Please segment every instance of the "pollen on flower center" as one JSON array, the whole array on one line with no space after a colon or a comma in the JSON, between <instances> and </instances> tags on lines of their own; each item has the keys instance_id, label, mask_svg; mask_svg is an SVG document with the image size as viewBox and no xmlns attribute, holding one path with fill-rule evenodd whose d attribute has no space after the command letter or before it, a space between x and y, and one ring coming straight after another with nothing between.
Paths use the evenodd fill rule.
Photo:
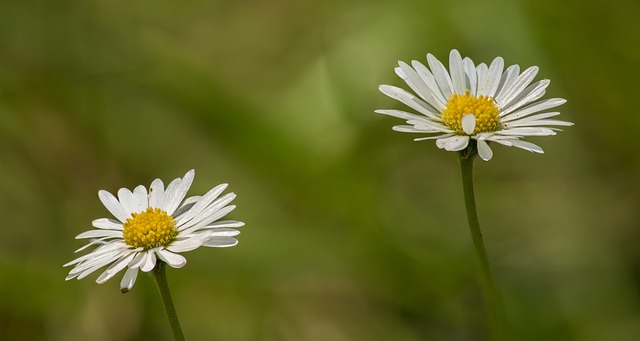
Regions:
<instances>
[{"instance_id":1,"label":"pollen on flower center","mask_svg":"<svg viewBox=\"0 0 640 341\"><path fill-rule=\"evenodd\" d=\"M452 129L458 134L462 135L466 135L462 128L462 117L468 114L474 114L476 121L475 128L472 135L477 133L495 131L500 129L501 125L499 119L499 110L494 101L491 97L485 96L476 97L471 95L468 89L464 95L454 94L449 100L441 116L447 126Z\"/></svg>"},{"instance_id":2,"label":"pollen on flower center","mask_svg":"<svg viewBox=\"0 0 640 341\"><path fill-rule=\"evenodd\" d=\"M123 236L126 243L136 248L141 247L148 249L168 244L177 234L177 228L175 228L176 221L163 210L156 208L148 208L144 211L139 213L132 213L132 217L127 219L124 224Z\"/></svg>"}]
</instances>

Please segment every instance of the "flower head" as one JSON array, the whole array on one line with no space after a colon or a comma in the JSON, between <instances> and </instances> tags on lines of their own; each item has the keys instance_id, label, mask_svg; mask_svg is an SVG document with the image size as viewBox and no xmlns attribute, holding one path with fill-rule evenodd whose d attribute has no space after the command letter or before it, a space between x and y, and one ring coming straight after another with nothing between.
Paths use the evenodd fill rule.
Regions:
<instances>
[{"instance_id":1,"label":"flower head","mask_svg":"<svg viewBox=\"0 0 640 341\"><path fill-rule=\"evenodd\" d=\"M193 181L195 172L191 169L184 177L173 180L166 188L160 178L153 181L148 190L143 186L138 186L132 191L121 187L116 197L103 189L98 193L100 200L116 219L104 218L94 220L92 224L96 229L81 233L75 239L90 239L89 243L76 251L78 252L92 246L98 246L90 252L64 265L73 266L65 280L81 279L107 265L110 265L95 281L101 285L125 268L127 269L121 282L121 292L128 292L134 285L139 269L146 273L153 270L158 259L175 268L181 268L186 264L186 260L180 253L193 250L201 246L214 247L229 247L238 244L234 237L240 233L235 227L242 227L244 222L229 220L219 220L234 209L236 205L228 205L235 197L234 192L220 196L228 184L218 185L202 196L185 197Z\"/></svg>"},{"instance_id":2,"label":"flower head","mask_svg":"<svg viewBox=\"0 0 640 341\"><path fill-rule=\"evenodd\" d=\"M477 140L478 155L484 160L491 160L493 153L487 142L491 141L502 145L515 147L538 153L543 153L543 149L534 144L520 139L529 136L554 136L559 129L552 126L570 126L574 123L549 118L559 115L559 112L547 112L548 109L564 104L566 100L559 98L540 100L551 81L544 79L531 84L538 71L538 67L532 66L521 73L518 65L511 65L503 71L505 61L500 57L495 58L489 67L483 63L476 66L469 57L463 59L457 50L451 50L449 60L449 70L431 54L426 55L429 68L417 61L412 61L411 66L401 61L395 71L418 96L398 87L383 84L379 88L384 94L401 102L420 113L419 115L399 110L379 110L375 112L404 119L407 124L393 127L395 131L432 134L431 136L415 138L415 141L431 139L436 139L437 147L450 151L459 151L467 148L470 139Z\"/></svg>"}]
</instances>

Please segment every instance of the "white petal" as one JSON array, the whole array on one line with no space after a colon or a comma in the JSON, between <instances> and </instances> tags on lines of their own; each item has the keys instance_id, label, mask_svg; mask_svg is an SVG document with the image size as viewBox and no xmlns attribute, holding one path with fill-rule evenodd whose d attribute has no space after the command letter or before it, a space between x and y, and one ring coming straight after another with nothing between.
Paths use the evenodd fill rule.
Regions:
<instances>
[{"instance_id":1,"label":"white petal","mask_svg":"<svg viewBox=\"0 0 640 341\"><path fill-rule=\"evenodd\" d=\"M113 261L113 259L109 260L103 260L100 262L92 263L91 267L87 267L83 268L83 271L78 274L76 278L80 280L86 277L101 268Z\"/></svg>"},{"instance_id":2,"label":"white petal","mask_svg":"<svg viewBox=\"0 0 640 341\"><path fill-rule=\"evenodd\" d=\"M116 274L126 267L129 261L134 257L135 253L131 253L125 255L106 269L96 280L97 284L102 284L110 279Z\"/></svg>"},{"instance_id":3,"label":"white petal","mask_svg":"<svg viewBox=\"0 0 640 341\"><path fill-rule=\"evenodd\" d=\"M78 274L98 264L102 264L99 267L103 266L118 259L125 252L121 250L112 250L106 253L102 253L99 255L90 254L86 255L64 265L65 266L72 265L70 264L78 263L74 268L69 271L70 275ZM77 261L81 259L83 261Z\"/></svg>"},{"instance_id":4,"label":"white petal","mask_svg":"<svg viewBox=\"0 0 640 341\"><path fill-rule=\"evenodd\" d=\"M509 140L500 140L488 139L488 141L496 142L497 143L506 146L510 147L513 146L513 141L517 141L517 139Z\"/></svg>"},{"instance_id":5,"label":"white petal","mask_svg":"<svg viewBox=\"0 0 640 341\"><path fill-rule=\"evenodd\" d=\"M177 208L185 197L194 179L195 171L192 169L186 173L182 180L169 192L169 187L167 190L164 205L164 209L168 215L172 215Z\"/></svg>"},{"instance_id":6,"label":"white petal","mask_svg":"<svg viewBox=\"0 0 640 341\"><path fill-rule=\"evenodd\" d=\"M123 230L123 224L115 220L106 218L101 218L92 221L92 226L102 229L121 230Z\"/></svg>"},{"instance_id":7,"label":"white petal","mask_svg":"<svg viewBox=\"0 0 640 341\"><path fill-rule=\"evenodd\" d=\"M483 136L482 139L500 144L506 146L510 147L514 144L511 143L518 140L518 137L508 136L494 135L491 135L487 136Z\"/></svg>"},{"instance_id":8,"label":"white petal","mask_svg":"<svg viewBox=\"0 0 640 341\"><path fill-rule=\"evenodd\" d=\"M195 195L197 196L193 196L186 198L181 206L192 204L194 204L198 201L199 201L202 196L201 196Z\"/></svg>"},{"instance_id":9,"label":"white petal","mask_svg":"<svg viewBox=\"0 0 640 341\"><path fill-rule=\"evenodd\" d=\"M413 60L412 65L415 70L420 77L430 90L432 96L433 102L430 102L434 107L440 111L444 109L448 99L445 99L437 84L433 75L426 66L421 63L417 61Z\"/></svg>"},{"instance_id":10,"label":"white petal","mask_svg":"<svg viewBox=\"0 0 640 341\"><path fill-rule=\"evenodd\" d=\"M432 119L437 120L441 120L439 116L440 114L434 110L431 106L421 99L417 97L405 90L394 86L386 85L380 85L379 90L386 95L392 98L401 102L424 115Z\"/></svg>"},{"instance_id":11,"label":"white petal","mask_svg":"<svg viewBox=\"0 0 640 341\"><path fill-rule=\"evenodd\" d=\"M560 112L546 112L548 113L544 113L528 116L526 117L521 119L509 120L500 120L505 122L507 122L503 124L507 127L509 123L514 123L524 121L532 121L544 119L560 115Z\"/></svg>"},{"instance_id":12,"label":"white petal","mask_svg":"<svg viewBox=\"0 0 640 341\"><path fill-rule=\"evenodd\" d=\"M471 135L473 132L476 126L476 119L474 114L467 114L462 117L461 122L462 128L465 133Z\"/></svg>"},{"instance_id":13,"label":"white petal","mask_svg":"<svg viewBox=\"0 0 640 341\"><path fill-rule=\"evenodd\" d=\"M108 237L102 237L104 238L94 239L93 239L87 244L74 251L74 253L77 253L82 251L92 246L100 244L104 245L105 244L105 240L107 240L110 238Z\"/></svg>"},{"instance_id":14,"label":"white petal","mask_svg":"<svg viewBox=\"0 0 640 341\"><path fill-rule=\"evenodd\" d=\"M156 259L155 252L149 251L148 250L147 255L147 256L143 263L141 264L140 269L144 272L148 272L154 269L154 268L156 264Z\"/></svg>"},{"instance_id":15,"label":"white petal","mask_svg":"<svg viewBox=\"0 0 640 341\"><path fill-rule=\"evenodd\" d=\"M538 66L532 66L527 69L520 75L517 78L509 89L503 90L504 94L501 98L501 102L497 104L501 109L503 104L504 105L512 101L523 90L531 83L537 74L538 70Z\"/></svg>"},{"instance_id":16,"label":"white petal","mask_svg":"<svg viewBox=\"0 0 640 341\"><path fill-rule=\"evenodd\" d=\"M219 198L196 214L191 220L181 225L177 226L179 231L194 225L199 224L203 221L215 215L217 211L221 210L225 206L235 199L236 196L235 193L229 193Z\"/></svg>"},{"instance_id":17,"label":"white petal","mask_svg":"<svg viewBox=\"0 0 640 341\"><path fill-rule=\"evenodd\" d=\"M477 88L477 74L476 69L473 62L470 58L466 57L463 60L464 71L466 75L466 88L470 90L470 95L476 96Z\"/></svg>"},{"instance_id":18,"label":"white petal","mask_svg":"<svg viewBox=\"0 0 640 341\"><path fill-rule=\"evenodd\" d=\"M401 70L406 77L405 81L424 101L430 105L430 111L437 113L443 109L443 104L440 98L442 96L438 87L431 73L427 70L428 74L424 77L420 75L416 68L415 70L408 65L400 61ZM427 67L416 61L412 61L412 64L419 65L423 68ZM428 75L429 75L431 75L430 79Z\"/></svg>"},{"instance_id":19,"label":"white petal","mask_svg":"<svg viewBox=\"0 0 640 341\"><path fill-rule=\"evenodd\" d=\"M491 149L487 143L483 140L478 140L477 142L478 154L482 160L487 161L488 161L493 157L493 153Z\"/></svg>"},{"instance_id":20,"label":"white petal","mask_svg":"<svg viewBox=\"0 0 640 341\"><path fill-rule=\"evenodd\" d=\"M460 94L464 95L467 89L466 85L465 75L462 58L460 54L457 50L453 49L450 53L449 60L449 68L454 92Z\"/></svg>"},{"instance_id":21,"label":"white petal","mask_svg":"<svg viewBox=\"0 0 640 341\"><path fill-rule=\"evenodd\" d=\"M495 132L495 134L501 135L512 136L551 136L556 134L552 129L540 127L517 127L511 128Z\"/></svg>"},{"instance_id":22,"label":"white petal","mask_svg":"<svg viewBox=\"0 0 640 341\"><path fill-rule=\"evenodd\" d=\"M111 242L113 243L106 244L99 247L91 252L65 264L62 266L64 267L83 262L89 259L95 259L99 256L104 254L116 252L120 252L121 249L127 249L127 245L123 243Z\"/></svg>"},{"instance_id":23,"label":"white petal","mask_svg":"<svg viewBox=\"0 0 640 341\"><path fill-rule=\"evenodd\" d=\"M504 105L501 115L505 115L521 107L526 104L533 102L540 98L545 94L546 90L551 81L547 80L542 80L531 85L524 90L510 102Z\"/></svg>"},{"instance_id":24,"label":"white petal","mask_svg":"<svg viewBox=\"0 0 640 341\"><path fill-rule=\"evenodd\" d=\"M110 237L118 237L122 238L123 236L122 231L116 230L90 230L77 235L75 239L93 238Z\"/></svg>"},{"instance_id":25,"label":"white petal","mask_svg":"<svg viewBox=\"0 0 640 341\"><path fill-rule=\"evenodd\" d=\"M211 203L227 188L228 184L222 184L213 188L200 198L196 203L189 211L182 215L177 219L176 224L178 227L187 222L198 214L202 212Z\"/></svg>"},{"instance_id":26,"label":"white petal","mask_svg":"<svg viewBox=\"0 0 640 341\"><path fill-rule=\"evenodd\" d=\"M230 220L226 220L224 221L220 221L207 225L207 227L212 228L222 228L237 227L241 227L245 225L245 223L240 221Z\"/></svg>"},{"instance_id":27,"label":"white petal","mask_svg":"<svg viewBox=\"0 0 640 341\"><path fill-rule=\"evenodd\" d=\"M500 57L496 57L492 62L489 68L486 76L483 83L479 85L478 96L486 95L485 96L493 97L500 83L502 73L504 65L504 60Z\"/></svg>"},{"instance_id":28,"label":"white petal","mask_svg":"<svg viewBox=\"0 0 640 341\"><path fill-rule=\"evenodd\" d=\"M127 216L127 218L131 217L131 213L136 213L140 212L137 202L133 194L129 189L125 188L120 188L118 191L118 198Z\"/></svg>"},{"instance_id":29,"label":"white petal","mask_svg":"<svg viewBox=\"0 0 640 341\"><path fill-rule=\"evenodd\" d=\"M407 123L410 124L414 125L415 128L420 129L425 129L432 130L440 132L453 132L451 129L442 124L428 120L423 119L421 120L408 120Z\"/></svg>"},{"instance_id":30,"label":"white petal","mask_svg":"<svg viewBox=\"0 0 640 341\"><path fill-rule=\"evenodd\" d=\"M415 114L404 111L398 110L376 110L373 112L377 113L390 116L399 118L407 120L412 120L427 119L426 117L417 115Z\"/></svg>"},{"instance_id":31,"label":"white petal","mask_svg":"<svg viewBox=\"0 0 640 341\"><path fill-rule=\"evenodd\" d=\"M238 244L238 242L235 238L231 237L212 237L203 244L203 246L212 247L229 247L234 246Z\"/></svg>"},{"instance_id":32,"label":"white petal","mask_svg":"<svg viewBox=\"0 0 640 341\"><path fill-rule=\"evenodd\" d=\"M501 112L500 116L503 116L500 121L503 122L507 122L513 120L541 111L559 106L567 102L566 100L561 98L553 98L550 99L539 101L528 105L514 112L507 115L502 114Z\"/></svg>"},{"instance_id":33,"label":"white petal","mask_svg":"<svg viewBox=\"0 0 640 341\"><path fill-rule=\"evenodd\" d=\"M504 125L506 127L512 127L533 126L573 126L573 123L559 120L531 120L527 118L521 120L510 122Z\"/></svg>"},{"instance_id":34,"label":"white petal","mask_svg":"<svg viewBox=\"0 0 640 341\"><path fill-rule=\"evenodd\" d=\"M444 135L429 136L427 137L415 138L414 141L419 141L437 139L441 139L446 138L454 135L452 134L442 134Z\"/></svg>"},{"instance_id":35,"label":"white petal","mask_svg":"<svg viewBox=\"0 0 640 341\"><path fill-rule=\"evenodd\" d=\"M476 96L478 97L482 95L481 93L482 89L481 89L484 85L486 78L488 74L488 68L486 64L482 63L476 67L477 79L477 87Z\"/></svg>"},{"instance_id":36,"label":"white petal","mask_svg":"<svg viewBox=\"0 0 640 341\"><path fill-rule=\"evenodd\" d=\"M533 152L542 154L543 153L544 153L542 148L532 143L526 141L516 140L517 141L512 141L512 145L515 147L527 150Z\"/></svg>"},{"instance_id":37,"label":"white petal","mask_svg":"<svg viewBox=\"0 0 640 341\"><path fill-rule=\"evenodd\" d=\"M501 83L496 94L495 99L496 103L502 103L502 100L504 97L512 87L515 81L519 75L520 70L519 65L515 64L517 65L512 65L507 68L503 74L501 79Z\"/></svg>"},{"instance_id":38,"label":"white petal","mask_svg":"<svg viewBox=\"0 0 640 341\"><path fill-rule=\"evenodd\" d=\"M159 179L155 179L150 185L149 196L149 206L153 208L162 208L163 206L165 193L164 192L164 186L163 182Z\"/></svg>"},{"instance_id":39,"label":"white petal","mask_svg":"<svg viewBox=\"0 0 640 341\"><path fill-rule=\"evenodd\" d=\"M404 75L403 79L411 89L430 105L427 109L431 112L435 112L439 111L433 106L436 104L433 98L432 93L428 86L424 82L414 69L413 69L407 64L399 60L399 65L401 70L401 74Z\"/></svg>"},{"instance_id":40,"label":"white petal","mask_svg":"<svg viewBox=\"0 0 640 341\"><path fill-rule=\"evenodd\" d=\"M133 195L137 206L138 212L141 212L145 210L149 207L149 198L147 193L147 189L144 186L140 185L135 188L134 187Z\"/></svg>"},{"instance_id":41,"label":"white petal","mask_svg":"<svg viewBox=\"0 0 640 341\"><path fill-rule=\"evenodd\" d=\"M122 293L126 293L130 291L134 285L135 284L138 272L138 268L128 268L123 277L120 284L121 290Z\"/></svg>"},{"instance_id":42,"label":"white petal","mask_svg":"<svg viewBox=\"0 0 640 341\"><path fill-rule=\"evenodd\" d=\"M182 180L181 178L177 178L170 182L165 189L163 206L159 208L166 211L166 207L170 204L170 202L175 195L176 192Z\"/></svg>"},{"instance_id":43,"label":"white petal","mask_svg":"<svg viewBox=\"0 0 640 341\"><path fill-rule=\"evenodd\" d=\"M426 125L433 128L438 131L450 131L445 125L441 124L442 120L440 119L436 121L431 119L427 117L417 115L403 111L399 110L377 110L374 112L381 114L401 118L407 120L407 124L420 125ZM420 123L413 123L418 122Z\"/></svg>"},{"instance_id":44,"label":"white petal","mask_svg":"<svg viewBox=\"0 0 640 341\"><path fill-rule=\"evenodd\" d=\"M163 261L169 265L174 268L182 268L186 263L186 259L182 256L178 254L176 254L166 250L161 250L157 252L157 256Z\"/></svg>"},{"instance_id":45,"label":"white petal","mask_svg":"<svg viewBox=\"0 0 640 341\"><path fill-rule=\"evenodd\" d=\"M193 196L184 200L183 202L173 214L174 219L178 219L181 216L189 211L201 197L202 196Z\"/></svg>"},{"instance_id":46,"label":"white petal","mask_svg":"<svg viewBox=\"0 0 640 341\"><path fill-rule=\"evenodd\" d=\"M199 238L189 238L184 240L176 241L172 242L171 245L167 246L166 249L172 252L182 253L183 252L191 251L196 249L202 245L206 239L204 236Z\"/></svg>"},{"instance_id":47,"label":"white petal","mask_svg":"<svg viewBox=\"0 0 640 341\"><path fill-rule=\"evenodd\" d=\"M454 132L447 128L441 127L437 125L433 125L426 123L418 124L414 121L410 122L410 123L415 125L399 125L392 127L392 130L400 132L419 133L449 133Z\"/></svg>"},{"instance_id":48,"label":"white petal","mask_svg":"<svg viewBox=\"0 0 640 341\"><path fill-rule=\"evenodd\" d=\"M240 231L234 229L224 228L217 228L211 230L211 237L217 236L224 237L222 236L228 237L235 236L240 234Z\"/></svg>"},{"instance_id":49,"label":"white petal","mask_svg":"<svg viewBox=\"0 0 640 341\"><path fill-rule=\"evenodd\" d=\"M440 149L444 149L448 151L459 151L464 149L467 147L469 140L469 136L459 136L458 135L436 140L436 144Z\"/></svg>"},{"instance_id":50,"label":"white petal","mask_svg":"<svg viewBox=\"0 0 640 341\"><path fill-rule=\"evenodd\" d=\"M79 264L76 268L72 269L69 274L79 273L77 279L79 280L85 277L106 265L115 261L119 259L123 254L123 252L115 252L103 255L99 258L90 261L85 263Z\"/></svg>"},{"instance_id":51,"label":"white petal","mask_svg":"<svg viewBox=\"0 0 640 341\"><path fill-rule=\"evenodd\" d=\"M436 58L431 54L427 54L427 61L432 72L435 80L440 90L444 97L448 99L452 96L453 92L453 88L451 80L449 74L443 64Z\"/></svg>"},{"instance_id":52,"label":"white petal","mask_svg":"<svg viewBox=\"0 0 640 341\"><path fill-rule=\"evenodd\" d=\"M139 268L146 260L148 256L146 251L141 251L143 252L138 252L133 259L129 262L128 267L133 268Z\"/></svg>"},{"instance_id":53,"label":"white petal","mask_svg":"<svg viewBox=\"0 0 640 341\"><path fill-rule=\"evenodd\" d=\"M223 208L213 214L209 216L205 215L201 216L202 220L198 222L196 222L198 218L194 219L191 223L180 228L184 229L182 230L179 229L180 233L188 234L201 229L206 228L210 224L215 221L221 218L227 214L235 209L236 207L235 205L231 205ZM192 226L188 226L192 224Z\"/></svg>"},{"instance_id":54,"label":"white petal","mask_svg":"<svg viewBox=\"0 0 640 341\"><path fill-rule=\"evenodd\" d=\"M128 216L125 212L122 206L118 200L109 192L101 189L98 193L99 198L103 204L109 211L112 215L122 222L125 222Z\"/></svg>"},{"instance_id":55,"label":"white petal","mask_svg":"<svg viewBox=\"0 0 640 341\"><path fill-rule=\"evenodd\" d=\"M417 133L434 133L438 131L434 131L431 129L425 129L425 127L416 128L415 126L409 125L399 125L391 127L393 128L391 129L398 132Z\"/></svg>"}]
</instances>

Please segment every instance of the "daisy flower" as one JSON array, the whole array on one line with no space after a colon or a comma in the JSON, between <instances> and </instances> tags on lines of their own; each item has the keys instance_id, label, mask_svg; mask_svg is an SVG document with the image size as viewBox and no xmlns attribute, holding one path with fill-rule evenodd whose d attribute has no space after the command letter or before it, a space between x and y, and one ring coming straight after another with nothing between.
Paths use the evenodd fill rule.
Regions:
<instances>
[{"instance_id":1,"label":"daisy flower","mask_svg":"<svg viewBox=\"0 0 640 341\"><path fill-rule=\"evenodd\" d=\"M90 252L64 265L73 266L65 280L81 279L103 267L109 265L95 281L101 285L125 268L127 268L120 285L123 293L130 291L136 281L138 270L148 272L154 269L159 259L174 268L181 268L186 264L186 260L180 253L190 251L202 246L213 247L228 247L236 245L238 241L233 237L241 233L235 227L244 226L243 222L231 220L218 220L235 209L235 205L228 205L235 197L234 192L220 196L228 184L218 185L202 196L185 197L194 179L195 170L190 170L184 177L173 180L166 188L160 178L153 181L148 190L143 186L138 186L132 191L122 187L117 194L117 198L108 191L100 190L98 195L102 203L116 219L102 218L94 220L92 224L96 229L81 233L75 239L89 239L89 243L75 252L79 252L93 246L98 246Z\"/></svg>"},{"instance_id":2,"label":"daisy flower","mask_svg":"<svg viewBox=\"0 0 640 341\"><path fill-rule=\"evenodd\" d=\"M417 61L412 61L411 66L401 61L395 70L397 75L402 78L417 96L403 89L388 85L378 87L382 93L405 104L419 113L419 115L399 110L377 110L376 113L393 116L406 120L407 125L399 125L392 128L397 131L403 132L431 134L430 136L416 138L415 141L435 139L437 147L450 151L458 151L466 149L471 139L476 140L478 153L483 160L491 160L493 153L487 142L493 142L507 146L511 146L538 153L544 153L541 147L520 139L530 136L554 136L559 129L555 126L570 126L574 123L551 119L561 113L546 111L563 104L567 101L561 98L541 99L550 81L545 79L532 83L538 71L538 66L529 67L521 73L519 65L511 65L503 71L505 61L500 57L495 58L489 66L483 63L476 66L469 57L463 59L458 51L454 49L449 54L449 72L442 63L431 54L427 54L428 67Z\"/></svg>"}]
</instances>

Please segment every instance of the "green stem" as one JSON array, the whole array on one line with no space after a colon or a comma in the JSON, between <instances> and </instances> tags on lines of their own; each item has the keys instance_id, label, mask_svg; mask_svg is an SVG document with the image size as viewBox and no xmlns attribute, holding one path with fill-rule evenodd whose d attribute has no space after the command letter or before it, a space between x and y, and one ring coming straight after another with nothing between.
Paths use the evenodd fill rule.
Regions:
<instances>
[{"instance_id":1,"label":"green stem","mask_svg":"<svg viewBox=\"0 0 640 341\"><path fill-rule=\"evenodd\" d=\"M473 180L473 163L474 159L477 154L477 144L472 140L467 148L459 153L459 157L465 201L468 222L475 250L476 256L480 264L481 276L481 280L490 321L491 329L496 340L508 340L509 336L506 320L506 315L496 286L494 282L490 264L486 253L479 222L476 207Z\"/></svg>"},{"instance_id":2,"label":"green stem","mask_svg":"<svg viewBox=\"0 0 640 341\"><path fill-rule=\"evenodd\" d=\"M183 341L185 340L172 299L166 277L166 267L164 262L159 260L153 271L153 275L162 299L164 307L168 317L176 341Z\"/></svg>"}]
</instances>

